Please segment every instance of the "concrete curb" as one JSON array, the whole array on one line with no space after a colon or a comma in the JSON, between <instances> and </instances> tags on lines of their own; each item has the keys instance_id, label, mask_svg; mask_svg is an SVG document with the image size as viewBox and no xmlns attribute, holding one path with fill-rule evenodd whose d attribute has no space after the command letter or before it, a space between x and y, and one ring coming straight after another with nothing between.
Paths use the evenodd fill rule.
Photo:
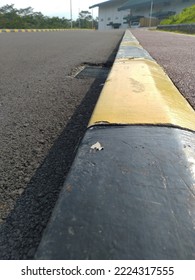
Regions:
<instances>
[{"instance_id":1,"label":"concrete curb","mask_svg":"<svg viewBox=\"0 0 195 280\"><path fill-rule=\"evenodd\" d=\"M194 189L195 179L195 113L186 101L176 92L172 83L155 61L142 48L133 36L127 31L123 39L115 62L97 104L85 135L81 142L75 159L61 192L34 259L98 260L137 259L157 260L162 259L195 259L194 213L195 195ZM148 101L141 102L139 98L140 92L144 92L141 98ZM138 72L136 78L133 75L132 69ZM155 89L155 96L151 91ZM162 117L157 119L158 113ZM128 80L123 80L124 75ZM139 85L136 79L139 77ZM136 64L141 65L138 69ZM155 99L154 104L150 102ZM181 119L179 114L183 114ZM178 104L175 108L174 103Z\"/></svg>"},{"instance_id":2,"label":"concrete curb","mask_svg":"<svg viewBox=\"0 0 195 280\"><path fill-rule=\"evenodd\" d=\"M0 29L0 33L12 33L27 32L46 32L61 31L84 31L86 30L91 31L95 31L91 29Z\"/></svg>"},{"instance_id":3,"label":"concrete curb","mask_svg":"<svg viewBox=\"0 0 195 280\"><path fill-rule=\"evenodd\" d=\"M132 34L127 30L121 43L115 62L109 75L90 121L89 126L97 125L102 123L109 124L130 124L171 125L181 127L192 130L195 130L195 113L193 109L190 105L180 93L169 78L164 71L141 46Z\"/></svg>"}]
</instances>

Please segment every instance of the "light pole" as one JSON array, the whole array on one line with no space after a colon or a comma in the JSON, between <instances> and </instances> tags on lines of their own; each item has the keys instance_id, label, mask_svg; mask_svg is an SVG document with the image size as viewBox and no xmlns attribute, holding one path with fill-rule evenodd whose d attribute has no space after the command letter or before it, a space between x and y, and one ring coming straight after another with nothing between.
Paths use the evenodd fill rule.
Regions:
<instances>
[{"instance_id":1,"label":"light pole","mask_svg":"<svg viewBox=\"0 0 195 280\"><path fill-rule=\"evenodd\" d=\"M71 26L71 30L73 26L72 25L72 0L70 0L70 12Z\"/></svg>"},{"instance_id":2,"label":"light pole","mask_svg":"<svg viewBox=\"0 0 195 280\"><path fill-rule=\"evenodd\" d=\"M81 28L81 24L80 15L80 7L78 11L79 11L78 17L79 23L79 30Z\"/></svg>"},{"instance_id":3,"label":"light pole","mask_svg":"<svg viewBox=\"0 0 195 280\"><path fill-rule=\"evenodd\" d=\"M153 0L151 0L150 14L149 25L150 28L151 26L152 17L153 9Z\"/></svg>"},{"instance_id":4,"label":"light pole","mask_svg":"<svg viewBox=\"0 0 195 280\"><path fill-rule=\"evenodd\" d=\"M92 11L92 30L94 28L93 15L93 8Z\"/></svg>"}]
</instances>

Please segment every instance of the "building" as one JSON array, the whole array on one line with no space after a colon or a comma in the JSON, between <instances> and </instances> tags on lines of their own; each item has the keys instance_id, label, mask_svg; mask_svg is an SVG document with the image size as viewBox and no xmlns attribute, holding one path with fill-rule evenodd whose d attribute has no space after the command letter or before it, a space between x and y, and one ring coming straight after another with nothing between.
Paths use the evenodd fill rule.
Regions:
<instances>
[{"instance_id":1,"label":"building","mask_svg":"<svg viewBox=\"0 0 195 280\"><path fill-rule=\"evenodd\" d=\"M148 21L143 21L143 19L148 19L154 18L160 21L162 19L180 12L186 7L190 6L194 4L194 0L128 0L130 1L124 0L112 0L104 2L91 6L90 9L92 8L99 7L99 24L98 29L101 30L107 29L120 28L125 29L135 22L140 22L140 19L142 19L141 22L150 22ZM153 23L158 22L157 20Z\"/></svg>"},{"instance_id":2,"label":"building","mask_svg":"<svg viewBox=\"0 0 195 280\"><path fill-rule=\"evenodd\" d=\"M128 14L128 11L127 10L123 10L119 11L119 7L120 7L128 1L126 0L110 0L112 1L108 1L101 3L95 5L90 7L91 8L99 7L99 12L98 19L99 17L98 29L100 30L116 28L123 28L123 29L128 27L128 24L124 23L125 22L123 18Z\"/></svg>"}]
</instances>

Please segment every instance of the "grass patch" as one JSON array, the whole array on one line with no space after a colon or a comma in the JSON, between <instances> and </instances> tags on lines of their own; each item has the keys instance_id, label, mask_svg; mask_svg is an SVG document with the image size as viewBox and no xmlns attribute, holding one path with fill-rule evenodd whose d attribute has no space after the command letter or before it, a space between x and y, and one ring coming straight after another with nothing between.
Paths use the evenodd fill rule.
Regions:
<instances>
[{"instance_id":1,"label":"grass patch","mask_svg":"<svg viewBox=\"0 0 195 280\"><path fill-rule=\"evenodd\" d=\"M195 23L195 5L191 5L193 6L188 7L184 9L183 9L181 13L170 17L161 21L160 25L164 25L177 24L190 24Z\"/></svg>"}]
</instances>

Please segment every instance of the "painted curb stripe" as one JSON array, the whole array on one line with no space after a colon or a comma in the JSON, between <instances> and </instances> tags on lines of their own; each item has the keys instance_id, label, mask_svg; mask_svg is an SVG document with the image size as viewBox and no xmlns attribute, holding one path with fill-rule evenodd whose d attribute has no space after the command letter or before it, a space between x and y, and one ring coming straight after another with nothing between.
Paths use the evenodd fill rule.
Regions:
<instances>
[{"instance_id":1,"label":"painted curb stripe","mask_svg":"<svg viewBox=\"0 0 195 280\"><path fill-rule=\"evenodd\" d=\"M8 33L12 32L16 33L21 32L45 32L60 31L94 31L94 29L0 29L0 33Z\"/></svg>"},{"instance_id":2,"label":"painted curb stripe","mask_svg":"<svg viewBox=\"0 0 195 280\"><path fill-rule=\"evenodd\" d=\"M194 212L195 197L194 192L194 171L193 159L195 151L195 134L190 131L169 127L143 126L110 126L98 126L88 129L80 145L75 159L61 192L36 254L35 259L73 259L95 259L121 259L159 260L164 259L194 259L195 255ZM101 152L91 149L98 140L104 148Z\"/></svg>"},{"instance_id":3,"label":"painted curb stripe","mask_svg":"<svg viewBox=\"0 0 195 280\"><path fill-rule=\"evenodd\" d=\"M161 67L154 61L147 52L146 53L132 35L128 29L124 35L125 40L121 43L118 54L112 68L98 101L88 126L91 126L101 124L145 124L168 125L178 126L186 129L195 130L195 111L177 89ZM128 37L130 42L130 43L137 44L137 47L128 45Z\"/></svg>"},{"instance_id":4,"label":"painted curb stripe","mask_svg":"<svg viewBox=\"0 0 195 280\"><path fill-rule=\"evenodd\" d=\"M133 37L129 46L127 35L121 53L126 52L125 48L136 48L137 57L123 58L117 58L103 89L91 120L92 127L88 128L79 146L78 151L60 194L35 256L35 259L71 260L88 259L94 260L153 259L194 259L195 246L194 223L194 215L193 211L195 199L194 190L195 168L194 170L195 133L191 131L174 127L158 127L155 123L182 125L182 127L193 129L194 111L177 90L160 66L152 59L140 57L145 52L139 53L142 48ZM124 123L126 125L107 125L112 124ZM94 149L99 145L102 149ZM149 125L143 125L147 120ZM130 125L138 123L142 125Z\"/></svg>"}]
</instances>

